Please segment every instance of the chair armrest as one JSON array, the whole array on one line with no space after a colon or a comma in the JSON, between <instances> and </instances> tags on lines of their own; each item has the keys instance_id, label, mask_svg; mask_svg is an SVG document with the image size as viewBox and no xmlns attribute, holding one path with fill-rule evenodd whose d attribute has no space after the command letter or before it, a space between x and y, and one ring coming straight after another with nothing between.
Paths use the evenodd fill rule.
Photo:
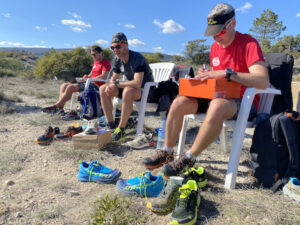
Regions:
<instances>
[{"instance_id":1,"label":"chair armrest","mask_svg":"<svg viewBox=\"0 0 300 225\"><path fill-rule=\"evenodd\" d=\"M101 81L106 83L107 82L107 78L106 80L98 78L88 78L85 84L85 89L88 89L89 86L92 81Z\"/></svg>"}]
</instances>

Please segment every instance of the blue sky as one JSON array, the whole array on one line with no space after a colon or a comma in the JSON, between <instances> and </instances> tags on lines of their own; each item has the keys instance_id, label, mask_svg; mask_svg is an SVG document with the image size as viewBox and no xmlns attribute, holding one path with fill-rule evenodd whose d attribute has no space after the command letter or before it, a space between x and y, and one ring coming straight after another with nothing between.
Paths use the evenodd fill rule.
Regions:
<instances>
[{"instance_id":1,"label":"blue sky","mask_svg":"<svg viewBox=\"0 0 300 225\"><path fill-rule=\"evenodd\" d=\"M211 37L204 37L206 26L206 18L209 12L219 1L211 0L207 1L195 0L129 0L125 1L115 0L104 1L98 0L91 0L87 1L77 0L1 0L0 17L0 47L39 47L70 48L95 44L96 43L105 48L110 46L110 42L113 34L120 31L125 33L129 41L130 49L143 52L160 52L168 54L183 54L187 41L206 38L209 45L213 41ZM300 0L254 0L244 1L232 0L230 1L222 1L230 4L236 9L237 29L243 33L248 32L252 25L255 18L260 16L263 11L268 8L280 16L279 18L287 28L282 35L295 35L300 34Z\"/></svg>"}]
</instances>

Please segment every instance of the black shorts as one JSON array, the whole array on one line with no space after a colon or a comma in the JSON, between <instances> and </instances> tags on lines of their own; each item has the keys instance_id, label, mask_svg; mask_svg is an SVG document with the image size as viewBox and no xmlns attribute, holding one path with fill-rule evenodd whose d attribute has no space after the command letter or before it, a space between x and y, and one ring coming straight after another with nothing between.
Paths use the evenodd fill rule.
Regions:
<instances>
[{"instance_id":1,"label":"black shorts","mask_svg":"<svg viewBox=\"0 0 300 225\"><path fill-rule=\"evenodd\" d=\"M198 106L197 113L206 113L207 110L209 106L211 99L204 99L198 98ZM236 120L239 112L242 99L240 98L236 98L238 99L232 99L237 105L237 110L236 114L231 118L234 120ZM257 110L253 103L252 105L250 111L248 120L250 121L255 117L257 116Z\"/></svg>"},{"instance_id":2,"label":"black shorts","mask_svg":"<svg viewBox=\"0 0 300 225\"><path fill-rule=\"evenodd\" d=\"M79 92L80 92L84 91L85 87L85 83L87 82L78 82L77 85L78 83L78 88ZM91 82L89 86L89 89L94 89L98 90L99 88L95 83Z\"/></svg>"}]
</instances>

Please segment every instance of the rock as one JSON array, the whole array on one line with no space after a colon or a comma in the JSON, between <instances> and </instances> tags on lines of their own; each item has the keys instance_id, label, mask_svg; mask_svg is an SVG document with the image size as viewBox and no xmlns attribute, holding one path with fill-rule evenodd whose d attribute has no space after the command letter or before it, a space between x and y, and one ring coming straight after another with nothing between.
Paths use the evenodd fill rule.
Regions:
<instances>
[{"instance_id":1,"label":"rock","mask_svg":"<svg viewBox=\"0 0 300 225\"><path fill-rule=\"evenodd\" d=\"M15 184L16 183L12 180L8 180L4 183L8 186L11 186Z\"/></svg>"},{"instance_id":2,"label":"rock","mask_svg":"<svg viewBox=\"0 0 300 225\"><path fill-rule=\"evenodd\" d=\"M15 217L19 218L23 216L21 213L22 212L17 212L15 215Z\"/></svg>"},{"instance_id":3,"label":"rock","mask_svg":"<svg viewBox=\"0 0 300 225\"><path fill-rule=\"evenodd\" d=\"M71 197L74 196L79 196L80 195L78 191L71 190L70 193Z\"/></svg>"}]
</instances>

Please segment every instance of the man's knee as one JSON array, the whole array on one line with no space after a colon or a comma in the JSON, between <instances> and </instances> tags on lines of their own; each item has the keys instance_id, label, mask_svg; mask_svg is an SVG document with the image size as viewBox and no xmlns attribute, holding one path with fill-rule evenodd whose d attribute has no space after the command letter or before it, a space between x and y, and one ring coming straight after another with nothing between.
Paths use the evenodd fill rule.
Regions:
<instances>
[{"instance_id":1,"label":"man's knee","mask_svg":"<svg viewBox=\"0 0 300 225\"><path fill-rule=\"evenodd\" d=\"M104 96L105 94L105 90L108 84L104 84L99 87L100 96L104 95L102 96Z\"/></svg>"},{"instance_id":2,"label":"man's knee","mask_svg":"<svg viewBox=\"0 0 300 225\"><path fill-rule=\"evenodd\" d=\"M139 97L137 96L140 96L140 90L139 90L135 88L130 87L126 87L123 89L122 98L122 99L126 101L127 100L135 100Z\"/></svg>"},{"instance_id":3,"label":"man's knee","mask_svg":"<svg viewBox=\"0 0 300 225\"><path fill-rule=\"evenodd\" d=\"M210 119L219 118L225 120L230 118L233 117L237 110L237 106L235 102L225 99L215 99L211 101L207 112L207 118L212 118Z\"/></svg>"},{"instance_id":4,"label":"man's knee","mask_svg":"<svg viewBox=\"0 0 300 225\"><path fill-rule=\"evenodd\" d=\"M198 103L196 99L191 98L183 96L178 96L172 103L170 109L170 113L173 112L178 113L183 112L184 114L186 113L190 114L192 113L196 113L197 107L198 107Z\"/></svg>"}]
</instances>

